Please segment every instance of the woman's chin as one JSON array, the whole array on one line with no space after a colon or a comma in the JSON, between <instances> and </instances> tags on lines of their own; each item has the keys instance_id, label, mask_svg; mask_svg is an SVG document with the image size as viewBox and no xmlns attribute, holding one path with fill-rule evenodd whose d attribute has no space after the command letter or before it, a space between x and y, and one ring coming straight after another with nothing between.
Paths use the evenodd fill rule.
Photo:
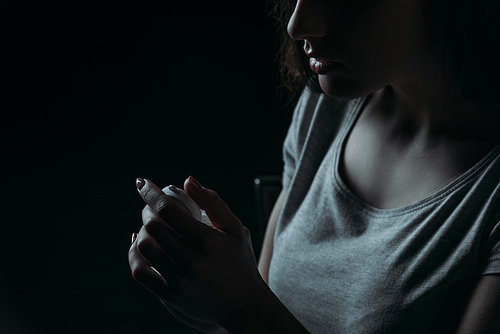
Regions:
<instances>
[{"instance_id":1,"label":"woman's chin","mask_svg":"<svg viewBox=\"0 0 500 334\"><path fill-rule=\"evenodd\" d=\"M381 88L380 87L374 88L367 85L362 84L361 80L355 80L346 76L340 75L336 73L327 73L329 74L319 75L318 78L319 84L323 92L327 95L334 98L341 99L348 99L346 100L354 99L365 96Z\"/></svg>"}]
</instances>

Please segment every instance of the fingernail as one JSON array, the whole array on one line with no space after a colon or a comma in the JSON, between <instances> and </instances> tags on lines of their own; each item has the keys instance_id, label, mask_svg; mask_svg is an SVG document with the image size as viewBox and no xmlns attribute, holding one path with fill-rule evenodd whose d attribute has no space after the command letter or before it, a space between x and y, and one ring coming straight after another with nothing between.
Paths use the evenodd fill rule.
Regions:
<instances>
[{"instance_id":1,"label":"fingernail","mask_svg":"<svg viewBox=\"0 0 500 334\"><path fill-rule=\"evenodd\" d=\"M136 241L137 237L137 233L134 232L133 234L132 232L131 243L132 244Z\"/></svg>"},{"instance_id":2,"label":"fingernail","mask_svg":"<svg viewBox=\"0 0 500 334\"><path fill-rule=\"evenodd\" d=\"M201 184L193 177L191 176L189 176L189 180L193 185L196 191L200 191L202 188Z\"/></svg>"},{"instance_id":3,"label":"fingernail","mask_svg":"<svg viewBox=\"0 0 500 334\"><path fill-rule=\"evenodd\" d=\"M145 184L145 180L141 178L137 178L136 181L136 186L140 191L142 188Z\"/></svg>"}]
</instances>

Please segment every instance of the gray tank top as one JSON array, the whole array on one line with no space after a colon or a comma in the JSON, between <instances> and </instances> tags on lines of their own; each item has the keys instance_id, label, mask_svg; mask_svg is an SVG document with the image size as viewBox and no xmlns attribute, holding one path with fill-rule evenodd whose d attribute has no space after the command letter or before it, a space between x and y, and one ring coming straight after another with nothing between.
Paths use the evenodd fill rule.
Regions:
<instances>
[{"instance_id":1,"label":"gray tank top","mask_svg":"<svg viewBox=\"0 0 500 334\"><path fill-rule=\"evenodd\" d=\"M284 160L283 187L289 192L277 226L269 275L270 287L295 316L313 333L450 333L455 328L467 299L469 287L480 275L500 273L500 145L465 173L432 195L408 206L394 209L379 209L369 206L350 191L339 176L339 154L346 136L363 107L365 98L342 103L306 88L299 101L283 147Z\"/></svg>"}]
</instances>

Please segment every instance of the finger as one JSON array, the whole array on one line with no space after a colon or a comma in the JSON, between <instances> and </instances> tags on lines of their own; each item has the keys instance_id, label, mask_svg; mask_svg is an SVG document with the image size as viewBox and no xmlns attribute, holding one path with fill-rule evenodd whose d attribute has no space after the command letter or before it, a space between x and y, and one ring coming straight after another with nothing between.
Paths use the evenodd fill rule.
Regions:
<instances>
[{"instance_id":1,"label":"finger","mask_svg":"<svg viewBox=\"0 0 500 334\"><path fill-rule=\"evenodd\" d=\"M186 244L178 234L167 224L159 216L148 204L142 211L142 220L144 229L147 233L163 251L177 263L181 263L187 261L187 256L190 251Z\"/></svg>"},{"instance_id":2,"label":"finger","mask_svg":"<svg viewBox=\"0 0 500 334\"><path fill-rule=\"evenodd\" d=\"M190 176L185 182L184 186L186 192L197 204L200 208L204 210L212 223L217 229L224 231L234 236L240 237L244 236L243 226L237 217L232 212L226 204L215 191L202 187L198 181L194 177Z\"/></svg>"},{"instance_id":3,"label":"finger","mask_svg":"<svg viewBox=\"0 0 500 334\"><path fill-rule=\"evenodd\" d=\"M244 228L244 233L250 245L252 245L252 242L250 230L246 227L244 225L243 230Z\"/></svg>"},{"instance_id":4,"label":"finger","mask_svg":"<svg viewBox=\"0 0 500 334\"><path fill-rule=\"evenodd\" d=\"M194 219L182 205L181 203L163 193L161 189L152 182L144 178L142 187L138 188L139 193L147 205L149 205L175 232L184 237L193 238L199 240L203 235L208 227Z\"/></svg>"},{"instance_id":5,"label":"finger","mask_svg":"<svg viewBox=\"0 0 500 334\"><path fill-rule=\"evenodd\" d=\"M154 239L145 232L145 229L141 229L137 237L136 244L136 248L140 255L146 260L148 264L152 267L168 281L172 281L172 279L176 272L176 268L172 259L168 254L164 252Z\"/></svg>"},{"instance_id":6,"label":"finger","mask_svg":"<svg viewBox=\"0 0 500 334\"><path fill-rule=\"evenodd\" d=\"M144 257L139 253L136 246L136 241L131 246L129 250L128 257L130 267L133 278L146 288L148 290L161 299L168 299L169 295L168 287L166 281L151 268Z\"/></svg>"}]
</instances>

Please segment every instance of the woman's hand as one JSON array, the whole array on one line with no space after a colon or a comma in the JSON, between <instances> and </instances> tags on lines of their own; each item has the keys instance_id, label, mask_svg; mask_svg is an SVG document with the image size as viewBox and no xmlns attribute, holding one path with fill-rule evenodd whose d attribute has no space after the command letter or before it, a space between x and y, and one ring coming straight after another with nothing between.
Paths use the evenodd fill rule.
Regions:
<instances>
[{"instance_id":1,"label":"woman's hand","mask_svg":"<svg viewBox=\"0 0 500 334\"><path fill-rule=\"evenodd\" d=\"M176 200L166 195L149 180L144 180L139 190L141 196L147 204L142 213L143 225L129 251L129 261L133 277L158 297L169 310L181 321L202 331L214 332L223 327L230 326L235 321L242 321L251 310L253 304L259 304L256 300L267 289L258 271L255 258L248 235L248 231L214 191L202 187L194 178L190 178L185 185L186 193L205 211L215 228L210 227L192 218L188 211Z\"/></svg>"}]
</instances>

